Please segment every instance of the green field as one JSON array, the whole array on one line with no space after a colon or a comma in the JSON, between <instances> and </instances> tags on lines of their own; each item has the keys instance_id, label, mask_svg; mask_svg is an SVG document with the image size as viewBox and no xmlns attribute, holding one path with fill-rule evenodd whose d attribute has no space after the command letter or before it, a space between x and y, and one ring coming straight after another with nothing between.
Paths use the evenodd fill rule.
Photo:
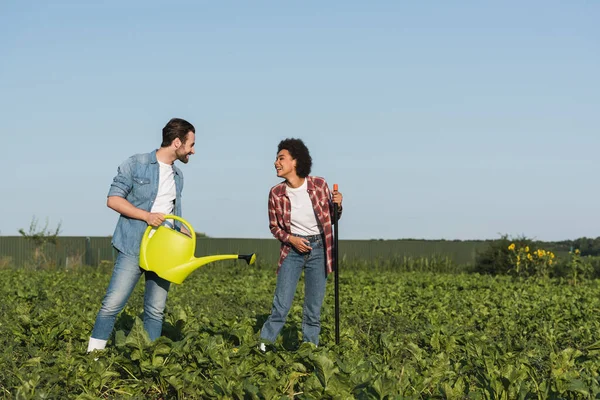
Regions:
<instances>
[{"instance_id":1,"label":"green field","mask_svg":"<svg viewBox=\"0 0 600 400\"><path fill-rule=\"evenodd\" d=\"M142 284L137 289L116 324L116 332L106 351L93 355L84 354L94 320L110 276L110 271L82 267L73 271L43 271L3 269L0 284L0 361L0 398L12 399L49 398L76 398L197 399L201 398L396 399L404 398L491 399L590 398L600 397L599 281L588 281L575 286L553 280L402 271L370 265L344 265L341 277L341 344L334 345L333 275L327 287L320 347L299 343L302 297L299 291L282 336L272 352L260 353L256 348L259 330L270 310L275 283L274 268L254 268L224 261L196 270L182 285L174 286L169 296L163 337L150 345L138 321L142 308Z\"/></svg>"}]
</instances>

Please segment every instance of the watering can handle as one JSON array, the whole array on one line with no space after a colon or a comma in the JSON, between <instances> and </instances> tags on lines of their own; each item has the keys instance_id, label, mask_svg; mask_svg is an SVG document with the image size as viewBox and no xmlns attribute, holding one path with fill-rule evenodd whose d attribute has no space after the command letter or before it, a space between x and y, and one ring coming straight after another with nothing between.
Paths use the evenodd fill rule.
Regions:
<instances>
[{"instance_id":1,"label":"watering can handle","mask_svg":"<svg viewBox=\"0 0 600 400\"><path fill-rule=\"evenodd\" d=\"M185 225L189 232L190 232L191 237L195 242L196 236L195 232L193 228L186 220L181 217L174 215L165 215L165 220L169 219L178 221ZM149 227L150 229L153 227ZM147 230L148 232L148 227Z\"/></svg>"},{"instance_id":2,"label":"watering can handle","mask_svg":"<svg viewBox=\"0 0 600 400\"><path fill-rule=\"evenodd\" d=\"M148 264L145 258L146 250L147 245L149 240L149 234L153 227L149 225L144 232L140 246L141 264L143 266ZM196 244L196 235L194 230L188 222L182 218L178 216L169 214L164 216L165 220L169 219L178 221L185 225L191 235L192 243Z\"/></svg>"}]
</instances>

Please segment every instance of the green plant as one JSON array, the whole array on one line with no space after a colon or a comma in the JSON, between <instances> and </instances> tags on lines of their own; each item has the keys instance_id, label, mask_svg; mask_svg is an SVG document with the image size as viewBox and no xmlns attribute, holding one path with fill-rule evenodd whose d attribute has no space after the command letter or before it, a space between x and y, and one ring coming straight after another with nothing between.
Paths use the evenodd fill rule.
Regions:
<instances>
[{"instance_id":1,"label":"green plant","mask_svg":"<svg viewBox=\"0 0 600 400\"><path fill-rule=\"evenodd\" d=\"M92 324L111 274L89 266L74 271L9 269L3 272L0 289L0 396L7 399L33 398L98 399L265 399L280 398L307 399L432 399L572 399L600 397L600 344L597 340L597 311L600 307L597 280L580 280L577 285L562 284L563 280L414 271L402 272L377 264L354 269L345 265L340 280L340 345L335 345L334 330L333 285L329 281L321 319L321 340L318 347L300 342L304 288L302 279L283 333L269 353L256 350L260 327L269 314L276 278L273 266L261 270L232 266L210 265L196 271L181 285L172 285L165 313L163 336L150 343L139 318L143 310L143 286L139 284L119 318L107 349L92 355L85 352Z\"/></svg>"},{"instance_id":2,"label":"green plant","mask_svg":"<svg viewBox=\"0 0 600 400\"><path fill-rule=\"evenodd\" d=\"M592 264L588 260L583 258L579 249L576 249L569 252L569 260L567 264L567 268L569 273L570 280L572 284L576 285L581 282L582 279L590 278L594 271Z\"/></svg>"}]
</instances>

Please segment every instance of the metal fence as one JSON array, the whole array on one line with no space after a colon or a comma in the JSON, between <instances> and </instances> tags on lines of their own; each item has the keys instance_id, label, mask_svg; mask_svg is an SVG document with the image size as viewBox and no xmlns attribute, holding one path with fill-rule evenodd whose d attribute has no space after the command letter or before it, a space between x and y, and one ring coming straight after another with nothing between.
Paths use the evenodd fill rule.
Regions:
<instances>
[{"instance_id":1,"label":"metal fence","mask_svg":"<svg viewBox=\"0 0 600 400\"><path fill-rule=\"evenodd\" d=\"M55 244L48 243L41 246L22 236L0 236L0 264L16 266L33 265L48 265L68 267L72 265L85 265L96 266L102 263L113 263L116 253L112 246L110 237L58 237ZM458 264L472 264L475 260L477 252L489 244L483 241L439 241L417 240L339 240L339 258L345 262L358 260L365 261L385 260L395 257L423 257L436 256L447 257ZM274 239L238 239L216 238L197 238L196 256L219 254L241 254L256 253L258 262L262 264L276 264L279 256L279 242Z\"/></svg>"}]
</instances>

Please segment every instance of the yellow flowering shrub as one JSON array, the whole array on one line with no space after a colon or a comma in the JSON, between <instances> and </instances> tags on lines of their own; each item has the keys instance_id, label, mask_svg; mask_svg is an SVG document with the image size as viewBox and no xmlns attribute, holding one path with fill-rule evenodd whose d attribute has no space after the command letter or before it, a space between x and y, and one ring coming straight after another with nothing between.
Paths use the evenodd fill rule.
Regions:
<instances>
[{"instance_id":1,"label":"yellow flowering shrub","mask_svg":"<svg viewBox=\"0 0 600 400\"><path fill-rule=\"evenodd\" d=\"M530 246L518 246L514 243L511 243L508 247L509 253L509 257L513 268L509 271L517 276L528 276L547 277L551 270L552 265L555 261L556 256L553 252L542 249L539 249L531 251Z\"/></svg>"},{"instance_id":2,"label":"yellow flowering shrub","mask_svg":"<svg viewBox=\"0 0 600 400\"><path fill-rule=\"evenodd\" d=\"M496 240L490 241L488 245L477 252L475 263L472 271L482 274L501 275L514 273L515 263L515 257L517 248L534 247L533 241L525 237L520 237L510 238L506 235L502 235L500 239Z\"/></svg>"}]
</instances>

